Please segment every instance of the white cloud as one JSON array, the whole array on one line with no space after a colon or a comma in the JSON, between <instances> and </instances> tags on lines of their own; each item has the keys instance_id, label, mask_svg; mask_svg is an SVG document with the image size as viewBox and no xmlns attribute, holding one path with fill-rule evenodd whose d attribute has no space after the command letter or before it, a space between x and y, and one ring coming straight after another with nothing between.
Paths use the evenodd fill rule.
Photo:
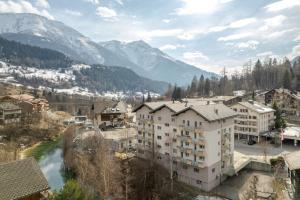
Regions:
<instances>
[{"instance_id":1,"label":"white cloud","mask_svg":"<svg viewBox=\"0 0 300 200\"><path fill-rule=\"evenodd\" d=\"M220 32L227 29L227 26L213 26L215 27L211 27L207 30L210 32Z\"/></svg>"},{"instance_id":2,"label":"white cloud","mask_svg":"<svg viewBox=\"0 0 300 200\"><path fill-rule=\"evenodd\" d=\"M66 9L65 12L70 15L77 16L82 16L82 13L78 11Z\"/></svg>"},{"instance_id":3,"label":"white cloud","mask_svg":"<svg viewBox=\"0 0 300 200\"><path fill-rule=\"evenodd\" d=\"M163 51L166 50L175 50L179 48L183 48L186 46L182 45L177 45L167 44L162 46L159 48L159 49Z\"/></svg>"},{"instance_id":4,"label":"white cloud","mask_svg":"<svg viewBox=\"0 0 300 200\"><path fill-rule=\"evenodd\" d=\"M300 35L298 36L293 40L296 41L300 41Z\"/></svg>"},{"instance_id":5,"label":"white cloud","mask_svg":"<svg viewBox=\"0 0 300 200\"><path fill-rule=\"evenodd\" d=\"M300 44L295 46L294 46L291 52L288 56L291 60L292 59L298 56L300 56Z\"/></svg>"},{"instance_id":6,"label":"white cloud","mask_svg":"<svg viewBox=\"0 0 300 200\"><path fill-rule=\"evenodd\" d=\"M95 5L99 5L99 3L100 5L99 0L83 0L86 2L91 3Z\"/></svg>"},{"instance_id":7,"label":"white cloud","mask_svg":"<svg viewBox=\"0 0 300 200\"><path fill-rule=\"evenodd\" d=\"M162 22L166 23L170 23L172 21L169 19L163 19Z\"/></svg>"},{"instance_id":8,"label":"white cloud","mask_svg":"<svg viewBox=\"0 0 300 200\"><path fill-rule=\"evenodd\" d=\"M256 18L246 18L244 19L238 20L231 23L229 25L230 28L239 28L244 27L248 25L256 22L257 21Z\"/></svg>"},{"instance_id":9,"label":"white cloud","mask_svg":"<svg viewBox=\"0 0 300 200\"><path fill-rule=\"evenodd\" d=\"M285 30L274 32L268 35L266 35L266 38L271 39L279 38L280 37L287 33L294 31L296 29L289 29Z\"/></svg>"},{"instance_id":10,"label":"white cloud","mask_svg":"<svg viewBox=\"0 0 300 200\"><path fill-rule=\"evenodd\" d=\"M20 0L16 1L9 0L7 1L0 1L0 13L9 13L7 12L16 13L31 13L40 15L52 20L55 18L45 9L40 10L35 7L29 2L24 0Z\"/></svg>"},{"instance_id":11,"label":"white cloud","mask_svg":"<svg viewBox=\"0 0 300 200\"><path fill-rule=\"evenodd\" d=\"M239 33L230 35L223 37L218 38L218 41L228 41L237 40L249 37L253 35L253 33L249 32L245 33Z\"/></svg>"},{"instance_id":12,"label":"white cloud","mask_svg":"<svg viewBox=\"0 0 300 200\"><path fill-rule=\"evenodd\" d=\"M256 49L259 44L259 41L254 40L250 40L246 42L240 42L235 44L233 43L226 43L226 45L233 46L234 48L245 49L254 49L252 50Z\"/></svg>"},{"instance_id":13,"label":"white cloud","mask_svg":"<svg viewBox=\"0 0 300 200\"><path fill-rule=\"evenodd\" d=\"M153 38L158 37L167 37L178 36L184 30L180 29L155 29L157 30L145 31L138 31L137 33L139 37L140 38L145 39L143 40L149 41Z\"/></svg>"},{"instance_id":14,"label":"white cloud","mask_svg":"<svg viewBox=\"0 0 300 200\"><path fill-rule=\"evenodd\" d=\"M183 32L177 36L179 39L184 40L191 40L193 39L198 35L202 33L204 33L204 31L202 30L189 30L191 31L187 31Z\"/></svg>"},{"instance_id":15,"label":"white cloud","mask_svg":"<svg viewBox=\"0 0 300 200\"><path fill-rule=\"evenodd\" d=\"M180 0L184 3L183 7L176 9L175 11L177 15L187 15L204 14L211 14L218 10L219 6L219 1L217 0L211 0L207 1L203 0Z\"/></svg>"},{"instance_id":16,"label":"white cloud","mask_svg":"<svg viewBox=\"0 0 300 200\"><path fill-rule=\"evenodd\" d=\"M234 1L232 0L220 0L220 3L224 3L222 4L228 3Z\"/></svg>"},{"instance_id":17,"label":"white cloud","mask_svg":"<svg viewBox=\"0 0 300 200\"><path fill-rule=\"evenodd\" d=\"M265 52L259 53L258 52L257 57L266 57L274 55L273 54L273 52L271 51L267 51Z\"/></svg>"},{"instance_id":18,"label":"white cloud","mask_svg":"<svg viewBox=\"0 0 300 200\"><path fill-rule=\"evenodd\" d=\"M117 13L112 9L105 7L101 7L101 6L96 9L96 14L104 18L113 18L117 17Z\"/></svg>"},{"instance_id":19,"label":"white cloud","mask_svg":"<svg viewBox=\"0 0 300 200\"><path fill-rule=\"evenodd\" d=\"M268 18L264 20L264 24L263 26L259 28L259 30L264 31L268 30L272 28L280 26L287 18L286 16L282 15L277 15L277 16L270 18Z\"/></svg>"},{"instance_id":20,"label":"white cloud","mask_svg":"<svg viewBox=\"0 0 300 200\"><path fill-rule=\"evenodd\" d=\"M36 2L36 6L42 8L49 8L50 6L48 2L48 0L37 0Z\"/></svg>"},{"instance_id":21,"label":"white cloud","mask_svg":"<svg viewBox=\"0 0 300 200\"><path fill-rule=\"evenodd\" d=\"M203 60L208 61L209 59L210 58L202 53L202 52L197 51L195 52L185 52L183 55L184 60L188 61L190 63L195 63L199 61L199 60Z\"/></svg>"},{"instance_id":22,"label":"white cloud","mask_svg":"<svg viewBox=\"0 0 300 200\"><path fill-rule=\"evenodd\" d=\"M123 5L124 4L123 0L115 0L118 4Z\"/></svg>"},{"instance_id":23,"label":"white cloud","mask_svg":"<svg viewBox=\"0 0 300 200\"><path fill-rule=\"evenodd\" d=\"M293 8L297 6L300 6L300 1L298 0L281 0L276 2L275 2L268 5L264 7L268 12L275 12L287 9L289 9Z\"/></svg>"}]
</instances>

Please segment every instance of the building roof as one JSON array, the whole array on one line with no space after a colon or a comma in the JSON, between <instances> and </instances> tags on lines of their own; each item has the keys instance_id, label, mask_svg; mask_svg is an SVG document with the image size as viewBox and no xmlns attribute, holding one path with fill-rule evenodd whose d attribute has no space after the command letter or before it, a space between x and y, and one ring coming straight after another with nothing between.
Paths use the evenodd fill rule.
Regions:
<instances>
[{"instance_id":1,"label":"building roof","mask_svg":"<svg viewBox=\"0 0 300 200\"><path fill-rule=\"evenodd\" d=\"M3 110L15 110L22 109L20 107L14 104L7 102L0 102L0 109Z\"/></svg>"},{"instance_id":2,"label":"building roof","mask_svg":"<svg viewBox=\"0 0 300 200\"><path fill-rule=\"evenodd\" d=\"M7 97L15 98L13 99L24 101L30 101L34 99L35 99L35 97L31 95L27 94L22 94L18 95L10 95Z\"/></svg>"},{"instance_id":3,"label":"building roof","mask_svg":"<svg viewBox=\"0 0 300 200\"><path fill-rule=\"evenodd\" d=\"M0 164L0 194L1 200L10 200L23 198L49 189L50 188L47 181L34 158L29 158L25 159L11 162L10 163Z\"/></svg>"},{"instance_id":4,"label":"building roof","mask_svg":"<svg viewBox=\"0 0 300 200\"><path fill-rule=\"evenodd\" d=\"M176 116L189 110L191 110L195 112L201 116L208 121L215 121L221 119L229 118L237 116L237 113L232 110L223 104L209 104L207 105L194 105L187 107L184 109L174 114L174 116Z\"/></svg>"},{"instance_id":5,"label":"building roof","mask_svg":"<svg viewBox=\"0 0 300 200\"><path fill-rule=\"evenodd\" d=\"M133 112L136 112L144 106L148 107L150 110L153 110L158 107L163 105L164 104L168 102L172 102L170 101L160 101L158 102L145 102L139 105L135 108L134 107Z\"/></svg>"},{"instance_id":6,"label":"building roof","mask_svg":"<svg viewBox=\"0 0 300 200\"><path fill-rule=\"evenodd\" d=\"M264 105L257 102L249 103L251 102L241 102L237 103L247 108L259 113L263 113L274 112L275 110L269 107Z\"/></svg>"},{"instance_id":7,"label":"building roof","mask_svg":"<svg viewBox=\"0 0 300 200\"><path fill-rule=\"evenodd\" d=\"M117 102L114 106L109 106L105 108L105 109L101 112L105 114L118 113L127 113L127 104L121 101Z\"/></svg>"},{"instance_id":8,"label":"building roof","mask_svg":"<svg viewBox=\"0 0 300 200\"><path fill-rule=\"evenodd\" d=\"M287 154L283 156L289 169L292 170L300 169L300 151L294 151L296 152L292 152Z\"/></svg>"}]
</instances>

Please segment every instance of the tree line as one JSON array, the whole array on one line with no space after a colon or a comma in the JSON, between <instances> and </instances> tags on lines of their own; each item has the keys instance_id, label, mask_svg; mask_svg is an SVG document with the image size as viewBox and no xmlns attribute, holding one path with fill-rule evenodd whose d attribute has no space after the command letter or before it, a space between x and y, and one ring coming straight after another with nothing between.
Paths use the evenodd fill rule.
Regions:
<instances>
[{"instance_id":1,"label":"tree line","mask_svg":"<svg viewBox=\"0 0 300 200\"><path fill-rule=\"evenodd\" d=\"M284 58L280 63L276 58L265 59L263 62L259 59L256 61L254 66L249 62L244 65L241 73L236 72L230 76L227 75L226 68L224 68L220 77L219 78L213 77L211 79L205 78L202 74L200 77L194 76L190 84L185 87L180 87L176 85L169 85L165 95L168 99L179 99L187 97L204 97L216 95L232 95L234 90L244 90L248 92L252 92L256 90L261 90L263 91L281 87L296 91L300 91L300 57L297 57L292 63L288 58Z\"/></svg>"}]
</instances>

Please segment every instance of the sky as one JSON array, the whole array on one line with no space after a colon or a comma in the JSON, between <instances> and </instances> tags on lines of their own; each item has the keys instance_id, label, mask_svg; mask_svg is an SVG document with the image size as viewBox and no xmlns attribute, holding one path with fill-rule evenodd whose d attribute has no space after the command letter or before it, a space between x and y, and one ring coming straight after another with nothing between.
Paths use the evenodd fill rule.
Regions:
<instances>
[{"instance_id":1,"label":"sky","mask_svg":"<svg viewBox=\"0 0 300 200\"><path fill-rule=\"evenodd\" d=\"M254 61L259 58L263 60L267 57L276 57L281 58L286 56L290 59L300 54L300 0L0 0L0 12L26 12L39 14L53 20L58 20L75 29L96 42L112 40L118 40L126 42L137 40L144 40L152 46L160 49L175 58L209 71L220 72L223 67L232 72L242 67L250 59Z\"/></svg>"}]
</instances>

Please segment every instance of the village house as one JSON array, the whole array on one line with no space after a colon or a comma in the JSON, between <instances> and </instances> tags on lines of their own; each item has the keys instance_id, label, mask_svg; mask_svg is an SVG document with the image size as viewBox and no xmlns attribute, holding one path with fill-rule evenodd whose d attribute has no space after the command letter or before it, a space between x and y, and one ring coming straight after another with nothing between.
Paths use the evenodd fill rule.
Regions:
<instances>
[{"instance_id":1,"label":"village house","mask_svg":"<svg viewBox=\"0 0 300 200\"><path fill-rule=\"evenodd\" d=\"M288 176L290 180L291 189L290 194L292 195L293 199L299 199L300 197L300 158L299 160L300 155L300 151L296 151L284 155L283 157L288 170Z\"/></svg>"},{"instance_id":2,"label":"village house","mask_svg":"<svg viewBox=\"0 0 300 200\"><path fill-rule=\"evenodd\" d=\"M295 119L299 119L300 115L300 93L295 91L291 91L287 89L279 88L281 89L274 89L269 91L265 93L265 103L271 105L272 105L275 101L277 105L281 110L284 113L288 116L294 116Z\"/></svg>"},{"instance_id":3,"label":"village house","mask_svg":"<svg viewBox=\"0 0 300 200\"><path fill-rule=\"evenodd\" d=\"M31 95L25 94L21 94L19 95L8 95L1 98L0 101L5 102L10 102L15 104L21 107L23 115L24 115L28 116L34 112L38 112L47 111L49 108L49 104L47 100L42 98L36 98Z\"/></svg>"},{"instance_id":4,"label":"village house","mask_svg":"<svg viewBox=\"0 0 300 200\"><path fill-rule=\"evenodd\" d=\"M0 200L38 200L45 199L44 195L50 188L47 181L34 158L29 158L25 159L2 164L0 164Z\"/></svg>"},{"instance_id":5,"label":"village house","mask_svg":"<svg viewBox=\"0 0 300 200\"><path fill-rule=\"evenodd\" d=\"M0 125L3 124L1 125L9 124L13 124L21 122L21 112L22 112L20 107L11 103L5 102L0 102Z\"/></svg>"},{"instance_id":6,"label":"village house","mask_svg":"<svg viewBox=\"0 0 300 200\"><path fill-rule=\"evenodd\" d=\"M234 122L235 124L234 128L234 132L238 139L238 140L243 139L247 139L247 141L254 141L259 142L260 138L261 135L269 131L274 125L274 111L273 109L254 101L249 100L251 101L245 102L240 102L230 107L239 115L235 118Z\"/></svg>"},{"instance_id":7,"label":"village house","mask_svg":"<svg viewBox=\"0 0 300 200\"><path fill-rule=\"evenodd\" d=\"M165 102L166 101L145 103L135 108L138 134L137 156L146 159L153 159L171 171L178 180L197 187L205 191L209 191L221 183L227 175L231 173L233 168L233 159L234 137L233 131L234 127L234 118L237 114L229 108L222 104L209 103L206 101L196 101L195 99L192 101L179 102L175 101Z\"/></svg>"}]
</instances>

